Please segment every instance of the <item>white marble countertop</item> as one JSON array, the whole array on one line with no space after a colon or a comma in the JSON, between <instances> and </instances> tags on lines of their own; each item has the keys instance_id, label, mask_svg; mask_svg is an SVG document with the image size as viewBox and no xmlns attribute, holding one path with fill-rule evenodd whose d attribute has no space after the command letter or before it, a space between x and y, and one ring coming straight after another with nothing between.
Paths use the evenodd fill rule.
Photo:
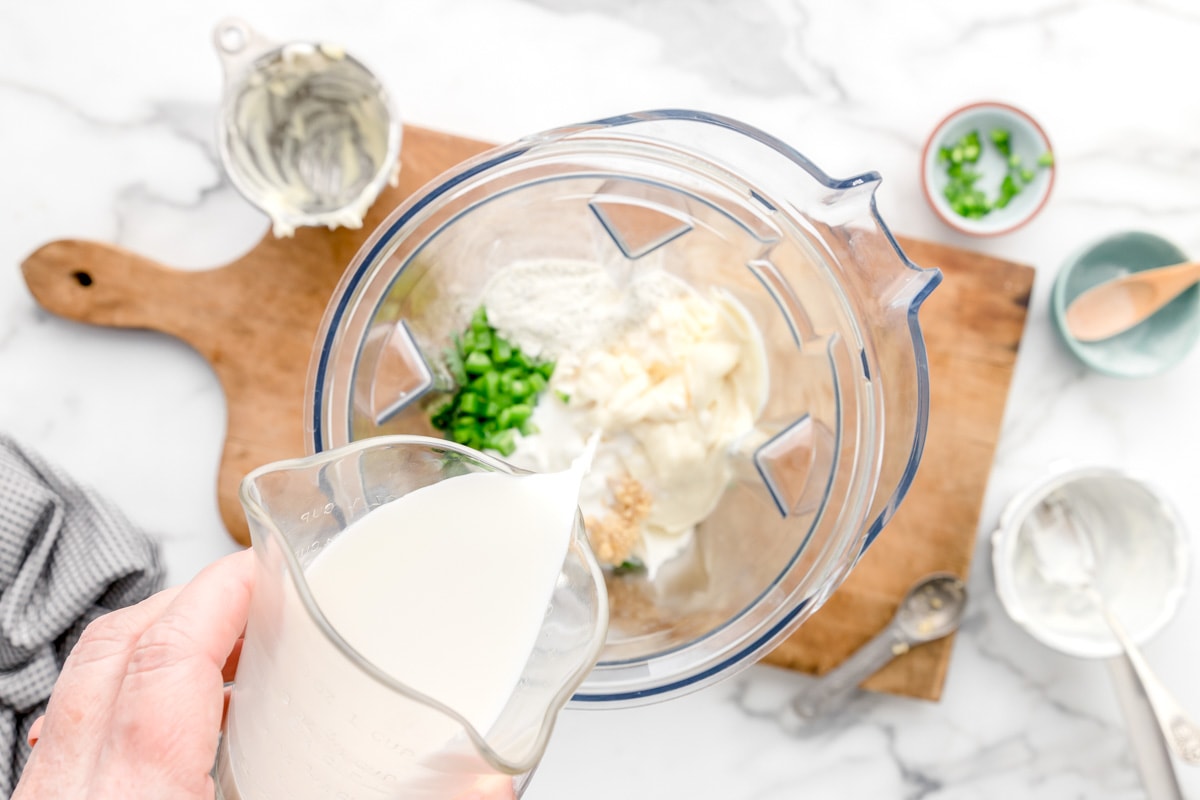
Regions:
<instances>
[{"instance_id":1,"label":"white marble countertop","mask_svg":"<svg viewBox=\"0 0 1200 800\"><path fill-rule=\"evenodd\" d=\"M217 519L213 483L225 419L222 395L212 372L188 347L158 334L83 327L40 312L25 289L16 265L49 239L83 237L113 242L176 266L196 268L222 263L249 249L267 222L233 190L215 158L212 133L222 76L208 36L221 13L235 13L274 39L319 37L342 42L379 71L409 122L499 141L570 122L654 107L693 107L734 116L782 137L834 175L881 171L880 212L898 233L963 245L1037 266L1035 294L980 528L980 545L970 582L973 601L941 703L863 695L842 715L796 734L779 723L780 710L807 678L760 666L692 696L639 710L566 712L531 791L530 800L625 798L1132 798L1144 796L1104 666L1048 651L1008 620L995 599L984 539L1008 497L1060 458L1127 467L1165 490L1200 537L1195 444L1200 442L1200 350L1161 378L1126 383L1089 373L1071 358L1050 327L1046 301L1055 272L1069 252L1108 232L1136 227L1164 234L1192 254L1200 253L1200 97L1188 89L1200 13L1188 0L1014 0L1002 3L769 0L576 0L246 1L232 5L44 0L0 6L0 148L4 190L0 200L0 427L103 491L162 541L173 584L234 547ZM1003 99L1029 109L1048 129L1058 156L1058 185L1044 214L1017 234L971 241L942 226L920 196L917 161L922 139L945 113L965 101ZM1195 717L1200 715L1200 594L1196 569L1178 616L1145 648L1149 658ZM1200 799L1200 770L1179 766L1185 795Z\"/></svg>"}]
</instances>

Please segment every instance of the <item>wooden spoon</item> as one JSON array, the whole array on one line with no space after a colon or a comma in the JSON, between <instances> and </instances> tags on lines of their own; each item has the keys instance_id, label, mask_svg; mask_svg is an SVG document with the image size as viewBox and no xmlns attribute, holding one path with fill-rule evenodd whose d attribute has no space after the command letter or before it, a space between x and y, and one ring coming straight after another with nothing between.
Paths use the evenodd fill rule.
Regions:
<instances>
[{"instance_id":1,"label":"wooden spoon","mask_svg":"<svg viewBox=\"0 0 1200 800\"><path fill-rule=\"evenodd\" d=\"M1086 290L1072 301L1066 311L1065 318L1068 331L1078 340L1088 342L1103 340L1123 332L1145 320L1195 283L1200 280L1200 262L1188 262L1132 273L1106 282Z\"/></svg>"}]
</instances>

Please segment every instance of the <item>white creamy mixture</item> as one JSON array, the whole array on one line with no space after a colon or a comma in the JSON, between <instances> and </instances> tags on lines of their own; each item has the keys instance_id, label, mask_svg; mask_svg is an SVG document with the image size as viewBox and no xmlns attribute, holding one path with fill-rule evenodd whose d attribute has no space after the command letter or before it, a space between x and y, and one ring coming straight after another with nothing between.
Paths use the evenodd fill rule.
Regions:
<instances>
[{"instance_id":1,"label":"white creamy mixture","mask_svg":"<svg viewBox=\"0 0 1200 800\"><path fill-rule=\"evenodd\" d=\"M317 606L346 642L385 673L459 712L485 737L517 686L539 634L569 546L580 479L587 465L581 463L569 472L519 477L487 472L461 475L418 490L373 510L347 528L307 567L305 578ZM260 798L406 797L444 800L467 791L476 778L465 771L487 769L479 758L460 760L446 772L429 759L471 749L458 724L444 714L390 692L349 662L315 626L289 578L284 576L281 597L261 589L256 595L230 707L221 772L224 798Z\"/></svg>"},{"instance_id":2,"label":"white creamy mixture","mask_svg":"<svg viewBox=\"0 0 1200 800\"><path fill-rule=\"evenodd\" d=\"M600 560L619 564L627 554L641 560L652 575L687 544L696 525L712 511L731 477L727 454L730 443L753 427L767 394L766 357L760 334L743 307L718 289L701 294L665 270L638 271L626 286L619 286L601 264L579 261L532 261L515 264L498 273L484 290L483 300L491 325L527 352L556 360L555 372L531 419L539 432L519 439L512 462L537 471L560 469L581 451L585 438L596 430L603 434L592 471L585 480L580 501ZM605 540L628 538L628 549L597 542L597 529Z\"/></svg>"}]
</instances>

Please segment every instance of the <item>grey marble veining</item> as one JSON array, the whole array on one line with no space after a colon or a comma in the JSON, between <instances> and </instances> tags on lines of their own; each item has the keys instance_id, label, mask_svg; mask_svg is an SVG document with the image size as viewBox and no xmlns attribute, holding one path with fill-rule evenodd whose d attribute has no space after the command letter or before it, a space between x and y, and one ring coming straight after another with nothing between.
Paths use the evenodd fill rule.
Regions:
<instances>
[{"instance_id":1,"label":"grey marble veining","mask_svg":"<svg viewBox=\"0 0 1200 800\"><path fill-rule=\"evenodd\" d=\"M763 0L750 0L733 4L719 0L663 0L659 2L611 2L607 0L535 0L532 4L575 18L589 14L605 15L651 33L661 42L663 58L674 66L702 75L713 84L732 92L744 92L766 97L790 97L798 93L813 96L818 88L789 62L786 54L803 48L802 36L807 27L802 6L791 7L801 18L796 25L784 26L776 10L777 4ZM829 68L817 65L812 73L825 77L839 96L843 94Z\"/></svg>"},{"instance_id":2,"label":"grey marble veining","mask_svg":"<svg viewBox=\"0 0 1200 800\"><path fill-rule=\"evenodd\" d=\"M1175 500L1197 539L1200 517L1194 452L1200 440L1200 354L1158 379L1129 384L1089 373L1061 346L1046 314L1056 268L1077 248L1114 229L1149 228L1200 254L1200 95L1186 90L1200 28L1200 7L1188 0L1020 0L999 4L941 1L718 0L408 0L402 3L247 0L233 11L277 38L323 34L344 43L383 75L407 121L495 139L645 107L697 107L744 119L790 142L833 175L881 171L880 210L896 232L976 249L1037 267L1033 299L982 518L970 583L972 600L940 703L862 694L837 716L801 726L787 708L808 677L761 666L696 694L644 709L565 712L527 800L776 800L873 797L912 800L1131 800L1144 796L1103 664L1061 656L1038 644L1007 618L994 595L987 538L1006 500L1059 459L1118 464L1150 479ZM63 1L0 6L0 151L4 169L0 238L0 426L112 496L130 516L162 538L173 583L184 580L232 546L216 514L213 483L224 427L224 403L216 379L195 352L156 333L88 328L54 318L34 306L15 267L30 251L53 238L78 237L113 242L179 268L204 268L230 261L263 236L267 221L232 189L217 163L212 135L222 76L207 39L220 11L198 5L168 8L142 0L83 6ZM992 240L969 240L939 224L919 193L918 160L925 137L941 117L962 103L989 97L1024 106L1048 128L1059 166L1054 194L1044 213L1026 229ZM1176 620L1146 646L1147 656L1195 715L1200 716L1199 580L1195 569ZM1200 800L1200 771L1177 768L1186 797Z\"/></svg>"}]
</instances>

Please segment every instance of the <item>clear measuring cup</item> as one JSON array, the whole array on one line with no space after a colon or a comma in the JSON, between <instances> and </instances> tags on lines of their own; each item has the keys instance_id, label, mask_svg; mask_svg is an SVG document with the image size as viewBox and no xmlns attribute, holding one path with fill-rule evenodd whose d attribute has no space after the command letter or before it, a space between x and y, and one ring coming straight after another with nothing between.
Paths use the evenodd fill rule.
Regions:
<instances>
[{"instance_id":1,"label":"clear measuring cup","mask_svg":"<svg viewBox=\"0 0 1200 800\"><path fill-rule=\"evenodd\" d=\"M363 216L385 186L397 178L402 129L390 97L377 77L362 63L334 44L317 41L302 41L279 44L264 38L239 19L228 19L218 23L212 37L225 74L225 84L216 138L222 162L235 188L271 218L275 236L289 236L300 226L361 227Z\"/></svg>"},{"instance_id":2,"label":"clear measuring cup","mask_svg":"<svg viewBox=\"0 0 1200 800\"><path fill-rule=\"evenodd\" d=\"M477 730L454 709L394 679L357 652L326 619L307 586L305 572L319 553L369 510L426 486L466 473L493 471L517 474L508 464L452 443L415 436L387 436L363 441L308 457L264 466L246 476L241 491L257 561L256 583L244 642L216 767L217 797L229 800L360 798L403 798L447 800L469 791L488 775L512 775L520 792L543 754L557 714L597 660L607 629L607 606L602 575L589 549L579 516L534 649L515 690L490 730ZM439 732L437 745L414 740L413 730ZM487 669L487 654L481 652L479 669ZM420 609L397 609L395 613L422 613Z\"/></svg>"}]
</instances>

